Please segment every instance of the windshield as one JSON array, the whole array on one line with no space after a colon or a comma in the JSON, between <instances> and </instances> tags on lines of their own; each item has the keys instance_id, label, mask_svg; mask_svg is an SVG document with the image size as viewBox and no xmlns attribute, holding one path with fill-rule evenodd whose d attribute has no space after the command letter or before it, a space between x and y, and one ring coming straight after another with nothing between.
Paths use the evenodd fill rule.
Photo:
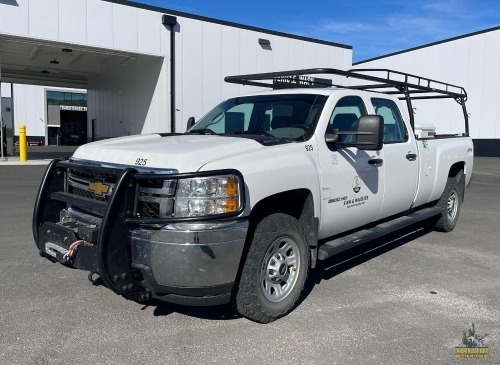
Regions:
<instances>
[{"instance_id":1,"label":"windshield","mask_svg":"<svg viewBox=\"0 0 500 365\"><path fill-rule=\"evenodd\" d=\"M304 94L285 94L280 95L250 96L230 99L220 104L202 118L187 132L223 135L263 135L283 139L301 141L307 140L312 136L327 97L322 95Z\"/></svg>"}]
</instances>

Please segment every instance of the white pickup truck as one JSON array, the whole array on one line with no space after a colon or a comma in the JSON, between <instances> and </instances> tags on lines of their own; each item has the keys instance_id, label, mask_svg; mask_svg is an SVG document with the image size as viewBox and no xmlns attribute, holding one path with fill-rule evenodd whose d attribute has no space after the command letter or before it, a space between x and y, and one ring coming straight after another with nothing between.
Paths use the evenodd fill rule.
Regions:
<instances>
[{"instance_id":1,"label":"white pickup truck","mask_svg":"<svg viewBox=\"0 0 500 365\"><path fill-rule=\"evenodd\" d=\"M240 314L254 321L266 323L286 315L299 303L310 268L317 263L342 251L417 222L424 221L441 231L451 231L456 224L473 166L473 145L468 133L466 94L463 88L420 77L387 70L366 70L308 69L273 73L227 77L225 81L276 89L229 99L221 103L182 134L150 134L104 140L83 145L68 159L54 160L48 167L37 196L33 219L34 239L42 256L70 267L89 271L90 281L98 275L109 288L127 298L139 301L155 298L190 305L217 305L231 302ZM415 127L412 99L454 98L463 109L464 121L457 124L462 131L452 135L437 135L432 126ZM337 86L311 75L333 75L362 81L358 86Z\"/></svg>"}]
</instances>

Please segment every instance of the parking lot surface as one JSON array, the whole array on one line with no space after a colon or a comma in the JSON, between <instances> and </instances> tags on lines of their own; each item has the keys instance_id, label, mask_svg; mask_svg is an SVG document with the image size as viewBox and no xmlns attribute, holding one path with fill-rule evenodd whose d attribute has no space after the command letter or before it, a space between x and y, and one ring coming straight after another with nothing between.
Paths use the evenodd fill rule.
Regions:
<instances>
[{"instance_id":1,"label":"parking lot surface","mask_svg":"<svg viewBox=\"0 0 500 365\"><path fill-rule=\"evenodd\" d=\"M267 325L257 324L240 317L229 307L195 308L172 305L154 301L143 304L125 300L102 285L93 285L87 279L87 273L51 263L38 255L31 232L32 207L45 166L0 166L0 360L0 364L330 364L500 364L500 158L476 158L472 185L468 190L457 227L450 233L431 232L419 227L414 227L342 254L322 264L312 275L307 297L297 309L286 317ZM490 358L483 360L454 359L454 350L472 321L480 334L488 334L484 342L489 348Z\"/></svg>"}]
</instances>

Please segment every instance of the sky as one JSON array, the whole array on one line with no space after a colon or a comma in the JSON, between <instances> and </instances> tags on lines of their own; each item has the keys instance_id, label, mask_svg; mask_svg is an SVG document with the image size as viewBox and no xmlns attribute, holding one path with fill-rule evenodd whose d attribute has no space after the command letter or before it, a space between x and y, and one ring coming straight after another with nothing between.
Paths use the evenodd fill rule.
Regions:
<instances>
[{"instance_id":1,"label":"sky","mask_svg":"<svg viewBox=\"0 0 500 365\"><path fill-rule=\"evenodd\" d=\"M313 1L257 0L246 1L228 0L136 0L134 1L170 9L273 30L345 44L353 46L353 61L356 62L441 40L493 27L500 26L500 0L494 0L370 0L317 0Z\"/></svg>"}]
</instances>

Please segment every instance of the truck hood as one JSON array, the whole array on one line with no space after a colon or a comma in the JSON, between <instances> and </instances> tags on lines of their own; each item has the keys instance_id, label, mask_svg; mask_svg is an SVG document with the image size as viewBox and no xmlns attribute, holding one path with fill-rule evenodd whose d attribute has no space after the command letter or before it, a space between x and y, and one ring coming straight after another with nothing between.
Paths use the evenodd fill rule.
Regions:
<instances>
[{"instance_id":1,"label":"truck hood","mask_svg":"<svg viewBox=\"0 0 500 365\"><path fill-rule=\"evenodd\" d=\"M199 170L204 164L226 157L258 150L266 147L254 140L245 138L210 135L173 135L163 136L159 134L149 134L134 136L122 137L89 143L78 148L73 155L73 159L89 160L124 165L140 165L145 167L169 169L175 169L181 172L191 172Z\"/></svg>"}]
</instances>

